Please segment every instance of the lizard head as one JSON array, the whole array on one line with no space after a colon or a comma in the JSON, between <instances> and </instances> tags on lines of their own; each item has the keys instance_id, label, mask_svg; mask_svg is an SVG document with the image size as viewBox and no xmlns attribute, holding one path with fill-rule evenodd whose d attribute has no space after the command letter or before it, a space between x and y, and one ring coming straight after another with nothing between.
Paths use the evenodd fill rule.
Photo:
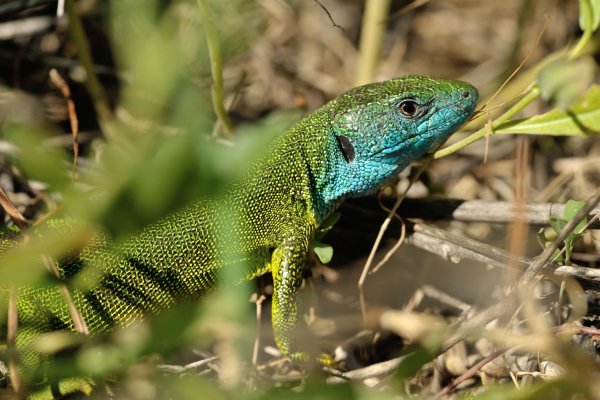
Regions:
<instances>
[{"instance_id":1,"label":"lizard head","mask_svg":"<svg viewBox=\"0 0 600 400\"><path fill-rule=\"evenodd\" d=\"M474 111L478 98L478 91L468 83L415 76L408 76L384 82L370 84L350 90L328 105L328 117L331 122L328 140L335 148L328 162L327 175L323 181L328 183L322 188L325 202L358 196L377 191L410 163L439 145L468 120Z\"/></svg>"}]
</instances>

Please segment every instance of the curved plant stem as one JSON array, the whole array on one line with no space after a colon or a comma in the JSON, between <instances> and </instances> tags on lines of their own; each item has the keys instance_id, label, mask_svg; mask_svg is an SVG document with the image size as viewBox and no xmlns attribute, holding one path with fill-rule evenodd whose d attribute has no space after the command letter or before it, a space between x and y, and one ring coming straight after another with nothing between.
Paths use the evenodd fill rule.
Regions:
<instances>
[{"instance_id":1,"label":"curved plant stem","mask_svg":"<svg viewBox=\"0 0 600 400\"><path fill-rule=\"evenodd\" d=\"M231 138L233 129L233 125L225 109L224 102L221 54L217 35L206 0L198 0L198 4L202 21L203 27L205 33L211 66L212 83L212 101L214 110L223 127L223 130L226 137Z\"/></svg>"},{"instance_id":2,"label":"curved plant stem","mask_svg":"<svg viewBox=\"0 0 600 400\"><path fill-rule=\"evenodd\" d=\"M521 111L527 106L535 100L540 97L541 92L538 86L534 86L522 99L508 110L502 115L495 119L494 123L492 125L492 133L493 135L493 130L503 123L509 120ZM434 153L434 159L442 158L461 149L486 136L489 132L488 128L484 126L484 127L480 129L466 138L454 144L444 148Z\"/></svg>"},{"instance_id":3,"label":"curved plant stem","mask_svg":"<svg viewBox=\"0 0 600 400\"><path fill-rule=\"evenodd\" d=\"M590 30L586 30L583 34L580 39L570 53L568 58L569 60L573 60L577 58L583 54L586 46L592 37L592 31Z\"/></svg>"},{"instance_id":4,"label":"curved plant stem","mask_svg":"<svg viewBox=\"0 0 600 400\"><path fill-rule=\"evenodd\" d=\"M580 9L580 16L587 16L587 20L583 29L583 34L576 45L571 51L568 57L568 60L573 60L577 58L582 54L584 49L590 40L591 40L594 29L590 29L593 25L593 20L592 7L590 3L586 0L587 4L588 12L584 13L582 9ZM585 6L584 4L580 4L580 8Z\"/></svg>"}]
</instances>

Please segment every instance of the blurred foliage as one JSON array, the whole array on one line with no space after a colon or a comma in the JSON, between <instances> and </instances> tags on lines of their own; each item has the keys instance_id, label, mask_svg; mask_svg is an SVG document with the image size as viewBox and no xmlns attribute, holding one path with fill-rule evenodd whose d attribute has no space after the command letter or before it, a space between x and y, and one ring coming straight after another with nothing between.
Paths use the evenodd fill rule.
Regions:
<instances>
[{"instance_id":1,"label":"blurred foliage","mask_svg":"<svg viewBox=\"0 0 600 400\"><path fill-rule=\"evenodd\" d=\"M1 260L0 279L5 284L29 285L33 282L53 284L39 260L42 253L59 260L73 248L81 248L97 229L105 230L118 242L166 214L204 197L218 197L226 185L241 178L249 163L259 157L272 139L299 117L292 113L277 113L252 125L239 125L236 146L226 145L211 139L215 123L210 100L210 67L196 3L192 1L158 2L160 1L112 1L108 9L102 9L112 37L112 46L121 79L118 100L109 119L99 123L107 129L105 139L88 158L93 164L79 169L74 183L68 173L73 157L66 151L45 145L47 138L56 135L45 126L16 121L2 126L2 137L18 148L12 160L32 179L45 182L48 192L60 194L60 207L51 214L77 222L72 230L60 235L45 235L43 229L37 229L26 245L11 252ZM52 382L70 376L91 376L99 387L106 379L113 381L130 373L129 369L157 354L167 354L188 345L201 343L206 336L220 337L236 356L239 349L246 359L251 350L253 312L249 302L249 286L240 285L217 289L198 304L184 304L129 330L117 331L106 337L95 336L83 341L74 334L56 333L41 335L35 347L51 356L73 348L79 350L58 356L42 377ZM251 2L237 1L211 1L210 5L219 17L218 31L224 56L227 60L245 50L261 28L261 17ZM189 388L208 387L201 379L187 380ZM123 386L127 388L136 383L125 378ZM6 314L6 301L2 301L4 321Z\"/></svg>"},{"instance_id":2,"label":"blurred foliage","mask_svg":"<svg viewBox=\"0 0 600 400\"><path fill-rule=\"evenodd\" d=\"M564 59L560 59L550 62L542 68L538 76L538 80L541 90L541 95L544 100L549 100L559 108L565 110L569 108L575 100L580 98L595 80L596 70L596 62L590 57L583 57L570 62ZM593 103L592 107L598 105Z\"/></svg>"},{"instance_id":3,"label":"blurred foliage","mask_svg":"<svg viewBox=\"0 0 600 400\"><path fill-rule=\"evenodd\" d=\"M2 126L2 137L19 148L12 160L32 179L44 182L60 201L60 208L52 214L77 220L77 228L60 236L34 235L25 246L10 253L0 264L0 282L19 284L38 282L52 285L38 260L42 253L58 259L72 248L79 248L98 229L107 230L116 241L122 240L158 218L195 200L208 196L218 198L229 183L241 178L249 163L257 158L271 140L298 119L298 113L275 113L259 121L238 125L235 146L214 139L215 120L210 97L210 69L205 40L195 1L153 1L119 0L102 5L102 22L110 32L120 85L111 120L104 121L105 136L88 157L92 165L81 169L74 183L70 181L69 173L72 156L67 152L45 145L46 139L55 133L49 126L13 121ZM248 285L220 287L197 304L184 304L134 328L84 340L73 335L43 335L37 347L50 354L74 347L78 350L57 358L47 376L51 380L72 376L92 376L98 384L117 381L126 398L197 398L199 392L207 399L239 398L342 399L394 399L408 394L404 389L419 370L427 367L440 351L440 344L428 346L418 342L407 349L407 357L393 377L396 390L370 390L351 384L325 385L319 375L297 392L271 387L263 391L245 383L255 378L256 371L247 372L254 333L254 312L248 300L251 290ZM497 133L541 133L549 135L596 135L600 124L600 90L593 84L597 62L591 57L580 56L598 25L600 5L596 0L581 0L581 27L585 35L573 53L576 57L540 62L539 74L520 86L539 84L541 96L557 108L522 120L505 122L497 127ZM265 27L262 15L255 2L240 0L213 0L208 2L215 17L221 51L226 62L249 48ZM170 362L181 347L212 345L215 337L218 343L215 347L224 364L232 368L229 380L220 383L189 373L173 376L158 372L153 366L161 362ZM576 393L586 398L586 385L561 379L517 390L500 387L485 388L483 399L568 398ZM317 241L315 249L322 262L330 261L333 251L332 247ZM570 215L566 215L557 227L564 226ZM323 227L323 232L329 230L333 222Z\"/></svg>"}]
</instances>

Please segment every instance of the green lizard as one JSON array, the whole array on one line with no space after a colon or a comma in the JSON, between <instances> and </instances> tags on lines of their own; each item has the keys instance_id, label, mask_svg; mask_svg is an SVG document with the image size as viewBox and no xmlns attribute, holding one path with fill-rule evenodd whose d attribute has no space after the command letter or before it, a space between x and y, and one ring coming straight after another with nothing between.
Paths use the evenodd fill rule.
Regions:
<instances>
[{"instance_id":1,"label":"green lizard","mask_svg":"<svg viewBox=\"0 0 600 400\"><path fill-rule=\"evenodd\" d=\"M81 252L58 265L63 277L71 277L84 269L98 280L92 289L72 292L73 300L92 333L106 332L116 326L126 326L140 320L144 315L157 313L183 300L195 299L215 284L218 270L230 266L244 266L243 276L250 278L269 272L273 275L272 322L275 341L282 353L298 361L307 357L294 345L294 329L298 320L296 298L306 264L311 240L320 223L337 208L344 199L375 192L392 179L410 163L444 141L472 115L478 98L477 90L467 83L415 76L409 76L355 88L336 98L302 120L294 127L274 141L266 155L251 168L243 182L232 185L219 205L215 200L204 199L151 225L121 244L112 246L108 238L98 234ZM32 333L74 328L67 306L57 288L19 288L18 305L19 331ZM56 229L70 229L63 221ZM223 209L231 211L232 219L223 213Z\"/></svg>"}]
</instances>

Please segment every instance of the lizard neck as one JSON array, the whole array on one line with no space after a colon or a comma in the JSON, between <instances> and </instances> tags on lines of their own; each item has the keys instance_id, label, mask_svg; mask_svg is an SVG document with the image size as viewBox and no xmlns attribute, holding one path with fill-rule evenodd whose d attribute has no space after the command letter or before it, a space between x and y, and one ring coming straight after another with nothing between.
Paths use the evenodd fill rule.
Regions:
<instances>
[{"instance_id":1,"label":"lizard neck","mask_svg":"<svg viewBox=\"0 0 600 400\"><path fill-rule=\"evenodd\" d=\"M403 160L395 159L388 163L364 161L360 163L350 163L345 160L333 131L331 131L308 143L309 148L314 145L316 140L320 140L319 146L326 148L326 151L320 150L321 157L317 160L313 157L305 157L312 181L312 188L313 208L316 219L320 223L339 207L346 198L363 196L377 192L383 186L394 178L400 170L404 169L408 163ZM365 181L362 177L366 168L370 171L369 181Z\"/></svg>"},{"instance_id":2,"label":"lizard neck","mask_svg":"<svg viewBox=\"0 0 600 400\"><path fill-rule=\"evenodd\" d=\"M340 193L335 191L335 167L338 150L334 148L335 138L330 132L330 123L323 118L316 118L320 114L313 114L313 118L309 118L286 134L287 145L295 148L294 157L297 157L299 163L307 178L308 197L307 202L316 226L320 225L330 214L338 208L346 197Z\"/></svg>"}]
</instances>

